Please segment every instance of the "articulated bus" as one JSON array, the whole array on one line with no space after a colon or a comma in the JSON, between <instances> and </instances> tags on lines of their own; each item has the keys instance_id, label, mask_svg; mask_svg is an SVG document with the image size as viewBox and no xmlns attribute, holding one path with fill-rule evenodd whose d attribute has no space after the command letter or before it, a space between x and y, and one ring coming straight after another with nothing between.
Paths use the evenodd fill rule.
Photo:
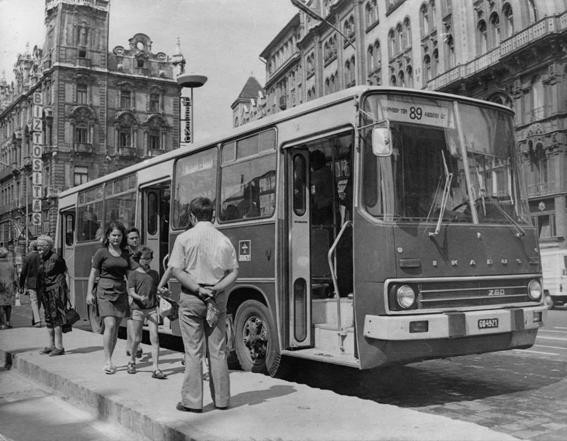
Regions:
<instances>
[{"instance_id":1,"label":"articulated bus","mask_svg":"<svg viewBox=\"0 0 567 441\"><path fill-rule=\"evenodd\" d=\"M276 375L282 355L365 369L397 363L532 346L545 318L542 291L540 256L535 231L530 221L526 195L514 143L513 113L501 105L446 94L397 88L355 87L312 101L240 127L212 141L178 149L60 193L57 243L69 267L75 306L88 316L97 331L101 320L84 304L91 257L100 243L100 231L112 219L140 229L143 243L154 249L154 264L162 273L176 236L189 227L188 204L199 195L215 201L215 226L233 241L240 266L239 277L228 293L228 331L232 359L244 370L260 370ZM162 332L179 334L178 321L164 321ZM170 280L170 290L179 296L180 283Z\"/></svg>"}]
</instances>

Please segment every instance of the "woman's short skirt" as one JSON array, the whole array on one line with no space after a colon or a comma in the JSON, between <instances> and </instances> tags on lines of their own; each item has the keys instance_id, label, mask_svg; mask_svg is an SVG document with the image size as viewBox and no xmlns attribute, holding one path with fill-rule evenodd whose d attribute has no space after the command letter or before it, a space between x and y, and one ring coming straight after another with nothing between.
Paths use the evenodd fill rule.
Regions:
<instances>
[{"instance_id":1,"label":"woman's short skirt","mask_svg":"<svg viewBox=\"0 0 567 441\"><path fill-rule=\"evenodd\" d=\"M116 300L112 301L106 298L102 297L98 297L97 299L99 314L102 317L111 316L119 318L123 318L129 316L128 296L126 294L119 296Z\"/></svg>"}]
</instances>

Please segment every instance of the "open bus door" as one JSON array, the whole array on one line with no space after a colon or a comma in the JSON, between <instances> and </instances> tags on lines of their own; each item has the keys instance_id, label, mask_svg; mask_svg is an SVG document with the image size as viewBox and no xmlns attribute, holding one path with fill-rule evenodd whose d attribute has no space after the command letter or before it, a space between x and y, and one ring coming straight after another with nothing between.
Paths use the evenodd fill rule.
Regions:
<instances>
[{"instance_id":1,"label":"open bus door","mask_svg":"<svg viewBox=\"0 0 567 441\"><path fill-rule=\"evenodd\" d=\"M85 296L76 296L76 289L75 264L75 240L76 211L74 207L61 210L60 214L61 224L60 222L61 234L61 243L56 245L61 247L61 254L66 263L68 271L69 281L70 298L71 302L82 317L86 317L86 313L87 309L85 301Z\"/></svg>"},{"instance_id":2,"label":"open bus door","mask_svg":"<svg viewBox=\"0 0 567 441\"><path fill-rule=\"evenodd\" d=\"M153 259L151 264L151 268L157 271L161 278L165 271L168 254L169 211L170 203L170 199L171 181L156 183L142 188L142 216L141 243L153 250ZM165 328L170 329L169 319L165 319Z\"/></svg>"}]
</instances>

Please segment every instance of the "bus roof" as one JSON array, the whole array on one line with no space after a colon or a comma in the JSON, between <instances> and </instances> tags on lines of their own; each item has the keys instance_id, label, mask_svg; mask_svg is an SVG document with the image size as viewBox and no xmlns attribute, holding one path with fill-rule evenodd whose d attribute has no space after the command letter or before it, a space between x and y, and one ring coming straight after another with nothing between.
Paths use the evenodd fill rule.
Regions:
<instances>
[{"instance_id":1,"label":"bus roof","mask_svg":"<svg viewBox=\"0 0 567 441\"><path fill-rule=\"evenodd\" d=\"M354 86L322 97L248 123L238 127L229 129L217 136L204 139L194 144L181 147L160 155L132 165L100 177L81 185L75 186L61 192L58 197L64 197L100 184L112 179L132 173L149 166L168 161L205 147L224 142L229 139L241 137L264 127L268 127L273 125L325 107L359 97L368 92L381 92L385 93L392 92L411 95L416 93L445 99L458 100L475 104L494 107L513 113L511 109L503 105L478 99L440 92L396 87L368 86Z\"/></svg>"}]
</instances>

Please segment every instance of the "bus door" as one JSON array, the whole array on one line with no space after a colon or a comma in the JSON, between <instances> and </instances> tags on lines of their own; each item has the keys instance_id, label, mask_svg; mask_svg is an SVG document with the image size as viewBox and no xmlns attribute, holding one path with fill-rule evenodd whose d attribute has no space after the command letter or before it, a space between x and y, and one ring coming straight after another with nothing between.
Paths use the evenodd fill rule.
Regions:
<instances>
[{"instance_id":1,"label":"bus door","mask_svg":"<svg viewBox=\"0 0 567 441\"><path fill-rule=\"evenodd\" d=\"M156 270L162 276L165 270L164 263L168 253L169 210L170 202L170 191L171 183L169 181L150 185L142 189L143 196L142 203L142 213L141 243L153 250L153 259L151 265L152 269Z\"/></svg>"},{"instance_id":2,"label":"bus door","mask_svg":"<svg viewBox=\"0 0 567 441\"><path fill-rule=\"evenodd\" d=\"M86 311L86 304L77 305L77 302L84 302L85 296L76 296L75 293L76 288L75 284L76 280L75 275L75 226L76 212L74 207L65 209L60 212L61 220L60 224L61 232L61 244L57 244L56 246L61 246L61 254L65 261L67 266L69 279L70 298L71 302L80 313Z\"/></svg>"},{"instance_id":3,"label":"bus door","mask_svg":"<svg viewBox=\"0 0 567 441\"><path fill-rule=\"evenodd\" d=\"M351 220L352 216L352 186L353 134L349 131L327 136L290 148L288 156L289 228L289 259L290 280L289 293L290 341L292 347L321 346L317 340L321 329L339 329L352 327L353 305L353 256ZM329 252L332 258L329 264ZM339 306L341 316L339 321Z\"/></svg>"},{"instance_id":4,"label":"bus door","mask_svg":"<svg viewBox=\"0 0 567 441\"><path fill-rule=\"evenodd\" d=\"M290 229L289 258L290 282L289 291L290 343L292 347L307 347L312 346L311 335L311 279L310 256L310 214L308 185L309 163L309 156L308 151L293 148L289 152L289 178L290 186L289 191L290 197L288 198L290 218L289 231Z\"/></svg>"}]
</instances>

